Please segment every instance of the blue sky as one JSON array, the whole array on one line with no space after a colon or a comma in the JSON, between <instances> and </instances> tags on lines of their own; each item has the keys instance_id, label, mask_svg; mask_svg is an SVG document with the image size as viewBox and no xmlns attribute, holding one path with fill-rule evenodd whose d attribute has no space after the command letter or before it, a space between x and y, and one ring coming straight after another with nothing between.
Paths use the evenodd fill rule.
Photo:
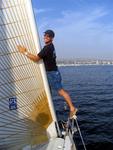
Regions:
<instances>
[{"instance_id":1,"label":"blue sky","mask_svg":"<svg viewBox=\"0 0 113 150\"><path fill-rule=\"evenodd\" d=\"M56 35L54 42L56 48L57 56L60 58L90 58L109 59L113 59L113 0L59 0L33 0L33 5L37 23L42 45L43 47L43 32L47 29L52 29L55 31Z\"/></svg>"}]
</instances>

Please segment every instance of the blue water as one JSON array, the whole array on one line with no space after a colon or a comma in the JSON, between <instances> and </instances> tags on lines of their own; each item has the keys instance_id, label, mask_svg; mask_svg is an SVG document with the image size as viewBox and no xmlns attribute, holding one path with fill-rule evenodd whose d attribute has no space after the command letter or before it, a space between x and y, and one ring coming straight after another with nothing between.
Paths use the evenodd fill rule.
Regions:
<instances>
[{"instance_id":1,"label":"blue water","mask_svg":"<svg viewBox=\"0 0 113 150\"><path fill-rule=\"evenodd\" d=\"M59 69L62 75L63 84L65 89L69 92L72 98L72 100L75 106L79 109L78 114L78 121L84 140L86 144L87 150L113 150L113 66L78 66L74 67L60 67ZM69 112L68 111L64 111L63 106L64 108L64 100L55 94L54 95L54 102L58 118L62 119L61 118L65 120L67 117ZM77 143L78 150L82 150L83 149L78 135L75 135L75 141L79 141Z\"/></svg>"}]
</instances>

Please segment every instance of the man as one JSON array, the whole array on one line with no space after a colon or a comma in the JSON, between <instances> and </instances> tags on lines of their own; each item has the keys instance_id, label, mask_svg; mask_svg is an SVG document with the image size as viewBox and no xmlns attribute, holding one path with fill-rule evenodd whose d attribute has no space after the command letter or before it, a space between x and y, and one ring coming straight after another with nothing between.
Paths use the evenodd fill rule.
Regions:
<instances>
[{"instance_id":1,"label":"man","mask_svg":"<svg viewBox=\"0 0 113 150\"><path fill-rule=\"evenodd\" d=\"M60 73L56 64L56 56L55 49L53 43L53 39L55 35L55 33L51 30L47 30L46 32L45 30L44 39L45 45L41 51L39 52L37 56L34 55L26 51L28 50L24 47L20 46L18 46L19 53L20 52L27 56L27 58L28 58L34 61L35 62L37 62L41 60L42 59L43 59L45 66L45 67L47 74L48 81L51 89L55 89L61 97L62 96L63 96L68 105L70 109L70 118L73 118L74 115L76 115L77 110L72 103L71 99L69 95L63 88L61 82L61 77Z\"/></svg>"}]
</instances>

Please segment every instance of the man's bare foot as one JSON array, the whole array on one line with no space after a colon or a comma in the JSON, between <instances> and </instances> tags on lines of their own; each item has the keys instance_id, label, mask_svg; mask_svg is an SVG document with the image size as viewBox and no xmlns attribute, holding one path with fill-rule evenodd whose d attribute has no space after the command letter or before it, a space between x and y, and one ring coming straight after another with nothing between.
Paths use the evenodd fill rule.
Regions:
<instances>
[{"instance_id":1,"label":"man's bare foot","mask_svg":"<svg viewBox=\"0 0 113 150\"><path fill-rule=\"evenodd\" d=\"M70 119L72 119L74 115L75 117L78 110L79 109L75 108L74 109L72 112L71 110L69 115Z\"/></svg>"}]
</instances>

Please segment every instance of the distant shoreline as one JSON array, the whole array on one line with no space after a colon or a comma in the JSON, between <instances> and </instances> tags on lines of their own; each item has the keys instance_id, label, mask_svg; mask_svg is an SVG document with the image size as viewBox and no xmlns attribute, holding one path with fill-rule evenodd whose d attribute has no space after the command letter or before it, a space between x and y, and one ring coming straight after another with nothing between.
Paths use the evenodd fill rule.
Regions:
<instances>
[{"instance_id":1,"label":"distant shoreline","mask_svg":"<svg viewBox=\"0 0 113 150\"><path fill-rule=\"evenodd\" d=\"M70 66L69 67L73 66L77 67L75 66L113 66L113 64L58 64L59 67L66 67Z\"/></svg>"},{"instance_id":2,"label":"distant shoreline","mask_svg":"<svg viewBox=\"0 0 113 150\"><path fill-rule=\"evenodd\" d=\"M60 66L82 66L80 65L84 66L82 65L86 66L91 65L97 65L95 66L102 65L113 65L113 60L102 60L88 59L59 59L58 61L57 59L57 64Z\"/></svg>"}]
</instances>

